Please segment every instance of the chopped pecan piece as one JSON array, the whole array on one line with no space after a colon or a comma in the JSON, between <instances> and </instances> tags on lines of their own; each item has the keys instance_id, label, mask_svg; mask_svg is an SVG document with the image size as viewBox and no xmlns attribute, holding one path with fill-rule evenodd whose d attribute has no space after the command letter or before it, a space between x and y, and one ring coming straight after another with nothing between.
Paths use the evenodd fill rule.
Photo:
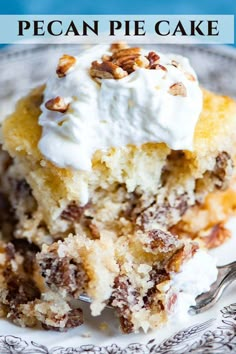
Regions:
<instances>
[{"instance_id":1,"label":"chopped pecan piece","mask_svg":"<svg viewBox=\"0 0 236 354\"><path fill-rule=\"evenodd\" d=\"M145 306L145 308L149 308L154 306L160 311L164 310L164 306L162 302L159 300L157 296L159 292L158 287L159 284L164 283L169 280L170 280L170 276L166 271L165 269L160 269L156 266L154 265L152 269L149 273L150 277L150 279L153 283L153 286L149 289L148 290L147 294L145 295L143 299Z\"/></svg>"},{"instance_id":2,"label":"chopped pecan piece","mask_svg":"<svg viewBox=\"0 0 236 354\"><path fill-rule=\"evenodd\" d=\"M110 49L111 52L113 53L122 49L127 49L129 47L127 43L121 41L119 42L118 42L111 44Z\"/></svg>"},{"instance_id":3,"label":"chopped pecan piece","mask_svg":"<svg viewBox=\"0 0 236 354\"><path fill-rule=\"evenodd\" d=\"M91 222L88 227L89 227L91 234L92 235L94 239L99 239L100 237L100 233L98 228L97 225Z\"/></svg>"},{"instance_id":4,"label":"chopped pecan piece","mask_svg":"<svg viewBox=\"0 0 236 354\"><path fill-rule=\"evenodd\" d=\"M15 274L10 268L6 268L3 274L5 278L7 289L6 299L7 303L12 305L13 306L18 306L16 305L27 303L28 301L32 301L38 298L40 298L41 294L34 280L26 276L27 275Z\"/></svg>"},{"instance_id":5,"label":"chopped pecan piece","mask_svg":"<svg viewBox=\"0 0 236 354\"><path fill-rule=\"evenodd\" d=\"M74 222L75 221L79 221L86 207L87 206L78 206L78 204L74 201L73 201L69 203L67 207L61 214L61 218L65 220Z\"/></svg>"},{"instance_id":6,"label":"chopped pecan piece","mask_svg":"<svg viewBox=\"0 0 236 354\"><path fill-rule=\"evenodd\" d=\"M120 326L123 333L128 334L132 333L133 332L133 328L134 326L130 319L127 318L123 316L122 316L119 318L120 322Z\"/></svg>"},{"instance_id":7,"label":"chopped pecan piece","mask_svg":"<svg viewBox=\"0 0 236 354\"><path fill-rule=\"evenodd\" d=\"M179 241L177 237L173 235L169 232L165 232L159 229L155 229L148 231L148 238L147 238L149 242L144 244L144 249L146 249L152 252L155 251L161 252L165 253L172 252L179 246Z\"/></svg>"},{"instance_id":8,"label":"chopped pecan piece","mask_svg":"<svg viewBox=\"0 0 236 354\"><path fill-rule=\"evenodd\" d=\"M121 49L117 51L114 52L112 56L112 60L116 60L123 57L127 56L131 57L129 56L134 56L141 55L141 48L137 47L133 47L131 48Z\"/></svg>"},{"instance_id":9,"label":"chopped pecan piece","mask_svg":"<svg viewBox=\"0 0 236 354\"><path fill-rule=\"evenodd\" d=\"M138 56L134 61L133 69L135 70L139 68L148 68L149 64L149 62L147 58L146 57L141 55L142 56Z\"/></svg>"},{"instance_id":10,"label":"chopped pecan piece","mask_svg":"<svg viewBox=\"0 0 236 354\"><path fill-rule=\"evenodd\" d=\"M175 224L179 221L181 217L191 205L187 194L183 194L176 197L172 204L167 200L160 204L156 202L153 203L145 209L138 213L136 220L136 225L145 231L153 229L152 224L158 224L162 226L170 228L171 226Z\"/></svg>"},{"instance_id":11,"label":"chopped pecan piece","mask_svg":"<svg viewBox=\"0 0 236 354\"><path fill-rule=\"evenodd\" d=\"M166 67L162 65L157 63L158 64L153 64L151 68L149 69L162 70L167 72L168 71Z\"/></svg>"},{"instance_id":12,"label":"chopped pecan piece","mask_svg":"<svg viewBox=\"0 0 236 354\"><path fill-rule=\"evenodd\" d=\"M178 82L170 86L169 91L168 91L171 95L176 96L180 96L185 97L187 96L187 92L186 88L182 82Z\"/></svg>"},{"instance_id":13,"label":"chopped pecan piece","mask_svg":"<svg viewBox=\"0 0 236 354\"><path fill-rule=\"evenodd\" d=\"M177 68L181 65L175 60L172 60L171 62L171 66L172 65Z\"/></svg>"},{"instance_id":14,"label":"chopped pecan piece","mask_svg":"<svg viewBox=\"0 0 236 354\"><path fill-rule=\"evenodd\" d=\"M109 61L105 61L101 63L97 62L99 61L93 61L90 69L90 73L91 77L95 78L106 79L121 79L129 74L117 65Z\"/></svg>"},{"instance_id":15,"label":"chopped pecan piece","mask_svg":"<svg viewBox=\"0 0 236 354\"><path fill-rule=\"evenodd\" d=\"M150 53L149 51L147 58L149 61L150 69L154 68L153 67L153 65L157 64L159 61L160 57L156 52L152 51Z\"/></svg>"},{"instance_id":16,"label":"chopped pecan piece","mask_svg":"<svg viewBox=\"0 0 236 354\"><path fill-rule=\"evenodd\" d=\"M229 181L232 175L234 165L231 156L226 152L224 151L220 153L219 154L216 158L215 169L214 167L213 175L216 179L216 183L215 184L218 189L226 189L228 186Z\"/></svg>"},{"instance_id":17,"label":"chopped pecan piece","mask_svg":"<svg viewBox=\"0 0 236 354\"><path fill-rule=\"evenodd\" d=\"M45 106L48 110L55 111L62 113L65 113L67 110L69 106L69 104L66 104L63 98L59 96L56 96L58 97L48 100L45 104Z\"/></svg>"},{"instance_id":18,"label":"chopped pecan piece","mask_svg":"<svg viewBox=\"0 0 236 354\"><path fill-rule=\"evenodd\" d=\"M174 254L170 259L167 264L166 269L169 272L173 271L175 272L179 272L181 266L183 262L185 253L184 252L184 247L182 247L174 253Z\"/></svg>"},{"instance_id":19,"label":"chopped pecan piece","mask_svg":"<svg viewBox=\"0 0 236 354\"><path fill-rule=\"evenodd\" d=\"M230 230L228 230L222 223L216 224L218 225L213 226L208 236L202 238L205 243L206 247L209 249L217 247L224 243L229 237L230 239L231 234Z\"/></svg>"},{"instance_id":20,"label":"chopped pecan piece","mask_svg":"<svg viewBox=\"0 0 236 354\"><path fill-rule=\"evenodd\" d=\"M60 332L64 332L68 329L73 328L79 326L83 324L83 313L81 309L79 308L75 309L73 309L67 313L67 314L63 316L62 320L65 320L64 317L65 316L66 317L65 325L62 327L60 327L60 319L58 314L54 316L56 317L54 318L50 318L51 322L54 322L54 325L49 325L45 323L42 322L41 324L43 329L48 330L52 330Z\"/></svg>"},{"instance_id":21,"label":"chopped pecan piece","mask_svg":"<svg viewBox=\"0 0 236 354\"><path fill-rule=\"evenodd\" d=\"M71 67L73 67L76 62L76 58L73 56L68 55L64 54L59 60L59 61L56 72L59 78L66 76L66 74Z\"/></svg>"},{"instance_id":22,"label":"chopped pecan piece","mask_svg":"<svg viewBox=\"0 0 236 354\"><path fill-rule=\"evenodd\" d=\"M180 63L175 60L172 60L171 62L172 66L173 66L179 69L183 72L184 72L185 77L190 81L196 81L196 79L193 74L184 71L183 68Z\"/></svg>"},{"instance_id":23,"label":"chopped pecan piece","mask_svg":"<svg viewBox=\"0 0 236 354\"><path fill-rule=\"evenodd\" d=\"M111 304L117 311L119 317L121 328L124 333L131 333L133 330L132 316L132 312L131 308L138 303L138 294L136 289L132 285L129 279L125 276L118 276L115 278L113 291L111 299Z\"/></svg>"},{"instance_id":24,"label":"chopped pecan piece","mask_svg":"<svg viewBox=\"0 0 236 354\"><path fill-rule=\"evenodd\" d=\"M102 56L102 60L103 62L107 61L111 61L112 57L113 56L105 54Z\"/></svg>"},{"instance_id":25,"label":"chopped pecan piece","mask_svg":"<svg viewBox=\"0 0 236 354\"><path fill-rule=\"evenodd\" d=\"M129 74L139 67L148 67L149 65L149 61L145 57L141 55L141 49L136 47L137 48L133 48L123 49L116 52L112 55L112 62L117 65L119 66Z\"/></svg>"},{"instance_id":26,"label":"chopped pecan piece","mask_svg":"<svg viewBox=\"0 0 236 354\"><path fill-rule=\"evenodd\" d=\"M66 329L73 328L81 325L82 323L83 325L83 314L81 309L77 308L78 309L72 309L68 314L68 319L65 326Z\"/></svg>"},{"instance_id":27,"label":"chopped pecan piece","mask_svg":"<svg viewBox=\"0 0 236 354\"><path fill-rule=\"evenodd\" d=\"M84 290L85 283L87 283L88 279L82 264L73 262L73 260L68 257L61 257L61 258L52 252L45 255L39 253L37 257L41 272L42 275L45 279L46 284L50 287L64 290L70 295L76 297L78 296L80 292Z\"/></svg>"},{"instance_id":28,"label":"chopped pecan piece","mask_svg":"<svg viewBox=\"0 0 236 354\"><path fill-rule=\"evenodd\" d=\"M117 59L113 60L114 63L130 74L131 73L137 68L140 67L147 67L149 63L146 60L146 58L138 54L136 55L129 55L123 56Z\"/></svg>"},{"instance_id":29,"label":"chopped pecan piece","mask_svg":"<svg viewBox=\"0 0 236 354\"><path fill-rule=\"evenodd\" d=\"M186 72L185 73L186 78L190 81L196 81L196 78L194 77L195 76L190 73Z\"/></svg>"},{"instance_id":30,"label":"chopped pecan piece","mask_svg":"<svg viewBox=\"0 0 236 354\"><path fill-rule=\"evenodd\" d=\"M177 250L172 256L168 262L165 268L168 272L174 271L175 272L179 272L181 267L184 262L192 257L196 252L199 248L198 244L196 243L192 243L192 244L188 246L189 247L184 246Z\"/></svg>"}]
</instances>

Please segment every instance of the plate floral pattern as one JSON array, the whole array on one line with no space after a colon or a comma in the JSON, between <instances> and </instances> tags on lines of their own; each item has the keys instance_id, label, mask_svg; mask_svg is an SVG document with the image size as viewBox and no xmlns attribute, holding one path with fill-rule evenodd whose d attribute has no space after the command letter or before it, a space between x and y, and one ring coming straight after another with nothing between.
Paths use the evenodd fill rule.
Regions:
<instances>
[{"instance_id":1,"label":"plate floral pattern","mask_svg":"<svg viewBox=\"0 0 236 354\"><path fill-rule=\"evenodd\" d=\"M133 343L125 347L118 346L117 344L112 344L108 346L84 345L66 348L60 347L54 347L50 349L43 345L32 341L28 342L18 337L12 335L0 336L0 354L14 354L18 353L25 354L72 354L76 353L83 354L146 354L150 353L155 354L178 354L199 353L210 354L215 353L219 354L236 353L236 303L224 307L221 311L221 324L211 330L207 329L216 320L212 319L207 321L187 328L176 333L158 345L154 339L149 340L147 344Z\"/></svg>"}]
</instances>

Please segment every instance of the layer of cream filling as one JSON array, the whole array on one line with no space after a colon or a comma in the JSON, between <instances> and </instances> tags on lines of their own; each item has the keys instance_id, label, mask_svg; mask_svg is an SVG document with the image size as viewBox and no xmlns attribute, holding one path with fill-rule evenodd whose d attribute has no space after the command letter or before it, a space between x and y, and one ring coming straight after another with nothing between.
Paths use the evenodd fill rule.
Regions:
<instances>
[{"instance_id":1,"label":"layer of cream filling","mask_svg":"<svg viewBox=\"0 0 236 354\"><path fill-rule=\"evenodd\" d=\"M99 83L90 76L89 69L94 60L101 60L102 55L111 54L108 46L97 45L77 56L75 65L71 68L65 77L60 78L54 73L48 81L44 94L44 101L41 107L42 112L39 118L39 123L42 127L42 136L39 142L39 149L44 156L58 167L89 171L91 167L92 156L96 150L105 150L111 147L124 147L129 144L139 145L149 142L165 143L172 149L193 150L193 144L194 130L202 108L202 93L197 80L196 75L189 63L188 59L178 55L157 53L161 57L159 62L168 71L139 68L127 76L119 80L111 79L102 79ZM58 96L62 97L69 105L69 109L64 113L49 111L45 106L45 102ZM186 96L175 96L169 93L170 86L180 82L186 87ZM172 64L174 60L179 63L178 67ZM148 54L150 50L143 50L144 55Z\"/></svg>"}]
</instances>

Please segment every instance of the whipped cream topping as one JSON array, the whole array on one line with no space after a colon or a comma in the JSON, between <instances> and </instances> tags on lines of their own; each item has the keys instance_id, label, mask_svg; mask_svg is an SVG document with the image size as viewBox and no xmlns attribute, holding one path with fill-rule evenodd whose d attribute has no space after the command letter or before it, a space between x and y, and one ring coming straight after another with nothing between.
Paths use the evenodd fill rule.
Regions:
<instances>
[{"instance_id":1,"label":"whipped cream topping","mask_svg":"<svg viewBox=\"0 0 236 354\"><path fill-rule=\"evenodd\" d=\"M90 76L89 70L92 62L96 60L100 61L104 54L111 54L108 46L98 45L84 52L76 58L76 62L64 77L59 77L55 74L48 80L44 94L44 101L41 107L42 112L39 118L39 123L42 127L42 136L39 142L39 149L46 158L56 165L63 168L71 168L79 170L90 170L92 157L96 150L105 150L111 147L124 147L129 144L134 144L139 146L144 143L151 142L166 143L171 149L192 150L193 144L194 130L202 108L202 93L195 74L189 63L188 59L178 55L157 53L160 57L159 63L168 70L154 70L139 68L127 76L121 79L102 79L98 82ZM52 111L45 107L45 102L59 96L63 98L64 103L70 107L64 113ZM185 86L185 96L170 94L170 87L178 82ZM143 51L143 55L147 55L151 50ZM179 62L178 66L173 65L173 61Z\"/></svg>"},{"instance_id":2,"label":"whipped cream topping","mask_svg":"<svg viewBox=\"0 0 236 354\"><path fill-rule=\"evenodd\" d=\"M204 251L199 249L192 258L183 264L179 273L173 273L170 283L168 285L170 288L171 294L177 294L177 300L174 306L172 317L175 322L178 318L180 321L186 319L188 315L188 311L190 307L196 304L195 300L197 296L209 290L211 285L215 282L218 273L215 259Z\"/></svg>"}]
</instances>

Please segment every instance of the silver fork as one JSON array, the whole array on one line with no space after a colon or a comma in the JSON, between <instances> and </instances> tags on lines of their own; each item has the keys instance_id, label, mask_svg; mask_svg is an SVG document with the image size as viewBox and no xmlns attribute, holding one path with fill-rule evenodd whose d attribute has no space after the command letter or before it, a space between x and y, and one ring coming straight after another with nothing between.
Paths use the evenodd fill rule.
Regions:
<instances>
[{"instance_id":1,"label":"silver fork","mask_svg":"<svg viewBox=\"0 0 236 354\"><path fill-rule=\"evenodd\" d=\"M236 280L236 261L233 262L223 266L219 266L217 267L218 271L218 275L216 281L211 285L210 290L204 293L203 293L196 298L196 305L191 307L190 308L189 312L192 314L196 314L201 313L213 306L220 298L225 289L235 280Z\"/></svg>"},{"instance_id":2,"label":"silver fork","mask_svg":"<svg viewBox=\"0 0 236 354\"><path fill-rule=\"evenodd\" d=\"M216 280L211 286L209 291L204 293L200 295L196 298L196 305L189 308L190 314L196 314L201 313L213 306L217 302L228 285L230 285L236 278L236 261L226 265L217 267L218 271L218 275ZM82 302L91 303L91 299L85 294L81 294L79 298ZM112 308L111 306L107 305L106 308Z\"/></svg>"}]
</instances>

